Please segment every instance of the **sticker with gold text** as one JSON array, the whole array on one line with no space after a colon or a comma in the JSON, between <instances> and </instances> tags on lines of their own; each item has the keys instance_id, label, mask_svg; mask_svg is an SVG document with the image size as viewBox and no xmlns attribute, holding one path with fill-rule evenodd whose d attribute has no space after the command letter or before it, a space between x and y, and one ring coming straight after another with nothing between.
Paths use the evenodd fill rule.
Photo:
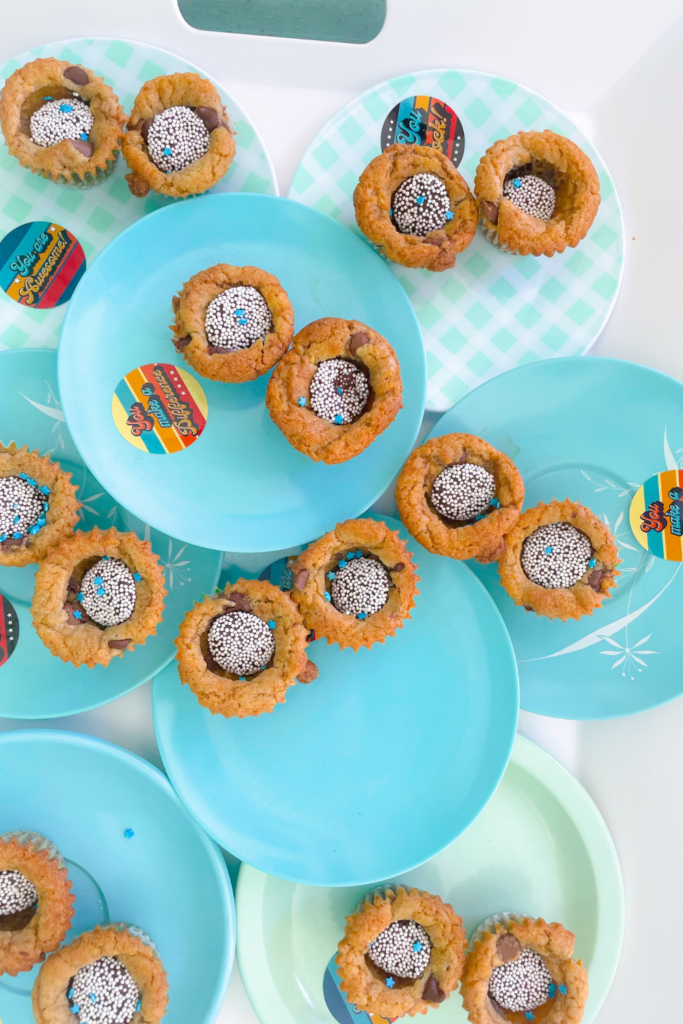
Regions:
<instances>
[{"instance_id":1,"label":"sticker with gold text","mask_svg":"<svg viewBox=\"0 0 683 1024\"><path fill-rule=\"evenodd\" d=\"M460 163L464 154L465 144L464 129L462 123L450 106L438 98L427 96L412 96L403 100L392 109L384 121L381 136L381 146L382 150L395 143L410 144L425 146L441 151L457 167Z\"/></svg>"},{"instance_id":2,"label":"sticker with gold text","mask_svg":"<svg viewBox=\"0 0 683 1024\"><path fill-rule=\"evenodd\" d=\"M119 383L112 398L112 413L117 429L126 440L140 450L155 454L171 454L185 450L200 437L206 424L208 409L205 393L197 380L185 370L169 363L150 363L130 371Z\"/></svg>"},{"instance_id":3,"label":"sticker with gold text","mask_svg":"<svg viewBox=\"0 0 683 1024\"><path fill-rule=\"evenodd\" d=\"M637 491L632 501L630 509L630 526L636 538L642 546L658 557L672 561L683 561L683 470L669 470L652 476Z\"/></svg>"},{"instance_id":4,"label":"sticker with gold text","mask_svg":"<svg viewBox=\"0 0 683 1024\"><path fill-rule=\"evenodd\" d=\"M77 238L65 228L53 222L31 222L12 229L0 242L0 285L9 297L23 305L37 309L51 308L67 302L86 269L85 255Z\"/></svg>"}]
</instances>

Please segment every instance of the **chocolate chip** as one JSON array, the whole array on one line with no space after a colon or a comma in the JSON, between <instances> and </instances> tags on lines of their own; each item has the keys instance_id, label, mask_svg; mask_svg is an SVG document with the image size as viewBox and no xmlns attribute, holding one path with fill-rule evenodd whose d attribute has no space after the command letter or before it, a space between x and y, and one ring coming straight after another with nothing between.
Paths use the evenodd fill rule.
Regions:
<instances>
[{"instance_id":1,"label":"chocolate chip","mask_svg":"<svg viewBox=\"0 0 683 1024\"><path fill-rule=\"evenodd\" d=\"M28 536L25 536L20 539L9 537L0 543L0 547L3 550L10 550L14 548L20 548L28 543Z\"/></svg>"},{"instance_id":2,"label":"chocolate chip","mask_svg":"<svg viewBox=\"0 0 683 1024\"><path fill-rule=\"evenodd\" d=\"M131 643L131 639L115 639L108 641L109 648L116 649L122 649L126 647Z\"/></svg>"},{"instance_id":3,"label":"chocolate chip","mask_svg":"<svg viewBox=\"0 0 683 1024\"><path fill-rule=\"evenodd\" d=\"M318 678L319 674L318 668L314 662L308 660L304 668L297 676L297 681L304 684L308 684Z\"/></svg>"},{"instance_id":4,"label":"chocolate chip","mask_svg":"<svg viewBox=\"0 0 683 1024\"><path fill-rule=\"evenodd\" d=\"M136 126L138 130L142 136L145 143L147 143L148 133L153 121L153 118L146 118L140 123Z\"/></svg>"},{"instance_id":5,"label":"chocolate chip","mask_svg":"<svg viewBox=\"0 0 683 1024\"><path fill-rule=\"evenodd\" d=\"M38 907L38 902L23 910L0 916L0 932L17 932L23 930L28 924L34 916Z\"/></svg>"},{"instance_id":6,"label":"chocolate chip","mask_svg":"<svg viewBox=\"0 0 683 1024\"><path fill-rule=\"evenodd\" d=\"M77 85L86 85L89 81L89 75L83 68L76 66L71 66L63 71L63 77Z\"/></svg>"},{"instance_id":7,"label":"chocolate chip","mask_svg":"<svg viewBox=\"0 0 683 1024\"><path fill-rule=\"evenodd\" d=\"M487 220L494 224L498 223L499 209L496 204L486 200L481 200L481 209Z\"/></svg>"},{"instance_id":8,"label":"chocolate chip","mask_svg":"<svg viewBox=\"0 0 683 1024\"><path fill-rule=\"evenodd\" d=\"M224 128L229 131L230 130L229 125L226 121L220 123L220 126Z\"/></svg>"},{"instance_id":9,"label":"chocolate chip","mask_svg":"<svg viewBox=\"0 0 683 1024\"><path fill-rule=\"evenodd\" d=\"M446 999L446 995L441 988L435 976L431 974L424 987L422 994L422 998L426 1001L434 1003L441 1003Z\"/></svg>"},{"instance_id":10,"label":"chocolate chip","mask_svg":"<svg viewBox=\"0 0 683 1024\"><path fill-rule=\"evenodd\" d=\"M302 590L305 586L308 580L309 576L308 570L302 569L296 574L295 581L295 588L298 590Z\"/></svg>"},{"instance_id":11,"label":"chocolate chip","mask_svg":"<svg viewBox=\"0 0 683 1024\"><path fill-rule=\"evenodd\" d=\"M245 595L238 592L232 592L227 598L229 610L234 610L247 612L251 612L251 605L249 600Z\"/></svg>"},{"instance_id":12,"label":"chocolate chip","mask_svg":"<svg viewBox=\"0 0 683 1024\"><path fill-rule=\"evenodd\" d=\"M71 142L75 149L85 157L88 159L92 156L94 149L93 145L89 142L79 139L72 139Z\"/></svg>"},{"instance_id":13,"label":"chocolate chip","mask_svg":"<svg viewBox=\"0 0 683 1024\"><path fill-rule=\"evenodd\" d=\"M496 944L497 953L501 960L505 963L517 958L521 951L521 943L511 932L506 932L498 936Z\"/></svg>"},{"instance_id":14,"label":"chocolate chip","mask_svg":"<svg viewBox=\"0 0 683 1024\"><path fill-rule=\"evenodd\" d=\"M68 618L68 623L72 625L81 625L90 621L90 617L87 614L77 602L72 602L68 601L64 603L63 607L67 614ZM80 612L80 618L73 613L76 611Z\"/></svg>"},{"instance_id":15,"label":"chocolate chip","mask_svg":"<svg viewBox=\"0 0 683 1024\"><path fill-rule=\"evenodd\" d=\"M215 346L207 343L207 349L210 355L217 354L226 354L230 351L226 348L221 346Z\"/></svg>"},{"instance_id":16,"label":"chocolate chip","mask_svg":"<svg viewBox=\"0 0 683 1024\"><path fill-rule=\"evenodd\" d=\"M503 1020L507 1020L506 1011L496 1001L496 1000L489 996L489 1001L495 1013L499 1015Z\"/></svg>"},{"instance_id":17,"label":"chocolate chip","mask_svg":"<svg viewBox=\"0 0 683 1024\"><path fill-rule=\"evenodd\" d=\"M464 448L463 451L460 457L455 464L466 464L468 460L468 457L467 452Z\"/></svg>"},{"instance_id":18,"label":"chocolate chip","mask_svg":"<svg viewBox=\"0 0 683 1024\"><path fill-rule=\"evenodd\" d=\"M533 610L532 606L526 605L524 607L525 611L530 612L528 611L533 611Z\"/></svg>"},{"instance_id":19,"label":"chocolate chip","mask_svg":"<svg viewBox=\"0 0 683 1024\"><path fill-rule=\"evenodd\" d=\"M202 120L208 132L212 131L219 125L219 115L213 108L202 106L198 106L195 110L196 115Z\"/></svg>"},{"instance_id":20,"label":"chocolate chip","mask_svg":"<svg viewBox=\"0 0 683 1024\"><path fill-rule=\"evenodd\" d=\"M125 179L128 183L130 193L137 197L142 198L149 194L150 188L149 183L142 177L134 173L125 175Z\"/></svg>"},{"instance_id":21,"label":"chocolate chip","mask_svg":"<svg viewBox=\"0 0 683 1024\"><path fill-rule=\"evenodd\" d=\"M433 237L429 235L424 237L423 241L429 244L436 246L441 246L443 240L445 236L441 233L437 236Z\"/></svg>"},{"instance_id":22,"label":"chocolate chip","mask_svg":"<svg viewBox=\"0 0 683 1024\"><path fill-rule=\"evenodd\" d=\"M349 352L351 355L355 355L359 348L370 343L368 335L364 332L358 332L351 336L349 343Z\"/></svg>"},{"instance_id":23,"label":"chocolate chip","mask_svg":"<svg viewBox=\"0 0 683 1024\"><path fill-rule=\"evenodd\" d=\"M173 343L177 351L181 351L193 340L189 334L180 338L174 338Z\"/></svg>"},{"instance_id":24,"label":"chocolate chip","mask_svg":"<svg viewBox=\"0 0 683 1024\"><path fill-rule=\"evenodd\" d=\"M404 568L404 563L403 563L398 562L393 568L388 571L393 572L399 572L403 570Z\"/></svg>"},{"instance_id":25,"label":"chocolate chip","mask_svg":"<svg viewBox=\"0 0 683 1024\"><path fill-rule=\"evenodd\" d=\"M604 573L602 569L596 569L588 576L587 581L588 585L597 592L599 592L601 588L601 583Z\"/></svg>"}]
</instances>

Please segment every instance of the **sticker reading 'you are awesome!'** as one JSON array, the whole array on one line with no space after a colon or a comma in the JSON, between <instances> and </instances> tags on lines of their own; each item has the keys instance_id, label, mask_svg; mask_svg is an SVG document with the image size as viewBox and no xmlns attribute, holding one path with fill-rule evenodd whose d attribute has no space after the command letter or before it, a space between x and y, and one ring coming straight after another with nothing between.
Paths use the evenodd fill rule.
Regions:
<instances>
[{"instance_id":1,"label":"sticker reading 'you are awesome!'","mask_svg":"<svg viewBox=\"0 0 683 1024\"><path fill-rule=\"evenodd\" d=\"M112 413L117 429L128 442L140 450L155 454L170 454L183 451L197 440L206 425L208 407L204 391L196 379L186 371L174 365L165 363L150 363L130 371L119 383L112 399Z\"/></svg>"},{"instance_id":2,"label":"sticker reading 'you are awesome!'","mask_svg":"<svg viewBox=\"0 0 683 1024\"><path fill-rule=\"evenodd\" d=\"M0 286L10 298L25 306L40 309L52 308L68 301L86 268L85 256L81 245L73 234L63 227L53 222L30 222L13 229L0 242Z\"/></svg>"},{"instance_id":3,"label":"sticker reading 'you are awesome!'","mask_svg":"<svg viewBox=\"0 0 683 1024\"><path fill-rule=\"evenodd\" d=\"M683 470L674 469L662 472L651 477L638 489L632 501L630 509L630 524L635 537L643 547L658 557L672 561L683 561Z\"/></svg>"}]
</instances>

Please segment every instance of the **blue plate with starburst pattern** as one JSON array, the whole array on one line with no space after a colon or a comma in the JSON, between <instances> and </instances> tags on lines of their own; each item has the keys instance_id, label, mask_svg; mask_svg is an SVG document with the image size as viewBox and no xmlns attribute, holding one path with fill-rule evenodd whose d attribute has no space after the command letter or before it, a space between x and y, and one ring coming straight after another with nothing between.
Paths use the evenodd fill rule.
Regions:
<instances>
[{"instance_id":1,"label":"blue plate with starburst pattern","mask_svg":"<svg viewBox=\"0 0 683 1024\"><path fill-rule=\"evenodd\" d=\"M78 485L77 497L82 502L80 529L114 527L123 532L134 530L142 539L149 539L164 569L167 592L163 617L155 635L106 667L90 669L62 662L43 645L32 625L30 609L36 565L19 568L0 567L0 717L23 719L44 719L74 714L100 706L122 696L158 673L173 658L177 626L194 600L215 588L223 557L215 551L183 544L153 529L117 504L86 468L75 447L66 426L58 393L56 352L52 351L24 350L0 353L0 380L3 386L0 407L0 442L7 444L12 440L57 460Z\"/></svg>"},{"instance_id":2,"label":"blue plate with starburst pattern","mask_svg":"<svg viewBox=\"0 0 683 1024\"><path fill-rule=\"evenodd\" d=\"M430 436L463 431L480 436L513 459L523 476L526 489L525 507L567 497L582 502L608 524L619 546L621 562L617 588L593 615L569 622L539 618L513 603L499 582L496 566L469 563L495 600L508 628L518 663L522 709L547 716L582 720L615 718L659 706L683 694L683 637L678 622L683 593L682 563L663 561L642 548L629 527L629 507L639 486L657 472L680 468L683 463L683 384L659 372L624 361L599 358L565 358L530 364L494 378L467 395L439 420Z\"/></svg>"}]
</instances>

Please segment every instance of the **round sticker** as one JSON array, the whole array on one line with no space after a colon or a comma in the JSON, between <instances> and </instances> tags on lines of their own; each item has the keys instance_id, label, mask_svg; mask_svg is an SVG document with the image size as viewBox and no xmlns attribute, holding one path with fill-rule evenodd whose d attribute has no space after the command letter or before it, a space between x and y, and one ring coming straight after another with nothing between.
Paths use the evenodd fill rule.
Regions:
<instances>
[{"instance_id":1,"label":"round sticker","mask_svg":"<svg viewBox=\"0 0 683 1024\"><path fill-rule=\"evenodd\" d=\"M458 167L464 154L465 142L463 124L449 105L437 98L428 96L412 96L403 100L391 110L384 122L381 135L381 146L383 151L393 143L416 144L427 146L441 151Z\"/></svg>"},{"instance_id":2,"label":"round sticker","mask_svg":"<svg viewBox=\"0 0 683 1024\"><path fill-rule=\"evenodd\" d=\"M328 1010L339 1024L373 1024L378 1024L382 1021L394 1021L399 1018L386 1018L380 1015L358 1010L355 1006L348 1002L345 993L340 989L341 980L338 974L335 959L337 955L336 949L326 968L323 981L323 993Z\"/></svg>"},{"instance_id":3,"label":"round sticker","mask_svg":"<svg viewBox=\"0 0 683 1024\"><path fill-rule=\"evenodd\" d=\"M683 470L676 469L662 472L651 477L638 489L632 501L630 509L630 524L635 537L643 547L658 557L672 561L683 561Z\"/></svg>"},{"instance_id":4,"label":"round sticker","mask_svg":"<svg viewBox=\"0 0 683 1024\"><path fill-rule=\"evenodd\" d=\"M205 393L196 379L185 370L168 363L150 363L130 371L120 382L112 398L112 414L118 431L131 444L140 450L155 454L170 454L182 451L195 442L205 428L208 408Z\"/></svg>"},{"instance_id":5,"label":"round sticker","mask_svg":"<svg viewBox=\"0 0 683 1024\"><path fill-rule=\"evenodd\" d=\"M81 245L73 234L63 227L53 222L42 221L23 224L9 232L0 242L0 285L9 297L23 305L38 309L52 308L68 301L86 268L85 256Z\"/></svg>"},{"instance_id":6,"label":"round sticker","mask_svg":"<svg viewBox=\"0 0 683 1024\"><path fill-rule=\"evenodd\" d=\"M15 609L9 600L0 593L0 667L6 663L16 648L19 637L19 621Z\"/></svg>"}]
</instances>

